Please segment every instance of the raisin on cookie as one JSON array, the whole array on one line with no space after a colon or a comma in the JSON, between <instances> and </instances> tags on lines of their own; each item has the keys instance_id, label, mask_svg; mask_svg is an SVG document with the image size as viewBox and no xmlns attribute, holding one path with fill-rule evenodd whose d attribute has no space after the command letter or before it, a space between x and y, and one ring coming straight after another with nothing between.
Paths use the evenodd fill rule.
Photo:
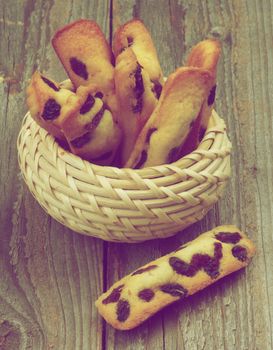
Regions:
<instances>
[{"instance_id":1,"label":"raisin on cookie","mask_svg":"<svg viewBox=\"0 0 273 350\"><path fill-rule=\"evenodd\" d=\"M202 234L194 240L179 248L175 251L149 263L117 282L106 292L99 297L95 304L103 318L116 329L125 330L134 328L161 309L175 301L182 300L187 297L210 285L225 276L246 266L255 253L255 248L253 243L249 240L245 234L233 225L221 226Z\"/></svg>"}]
</instances>

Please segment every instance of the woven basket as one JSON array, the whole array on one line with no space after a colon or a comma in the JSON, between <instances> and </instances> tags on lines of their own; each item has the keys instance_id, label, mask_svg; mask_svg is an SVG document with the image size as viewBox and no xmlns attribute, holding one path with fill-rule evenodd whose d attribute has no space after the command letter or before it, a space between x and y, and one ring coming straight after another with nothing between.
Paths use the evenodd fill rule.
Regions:
<instances>
[{"instance_id":1,"label":"woven basket","mask_svg":"<svg viewBox=\"0 0 273 350\"><path fill-rule=\"evenodd\" d=\"M53 137L40 127L27 112L18 138L18 147L19 163L24 179L30 191L47 213L66 226L77 232L96 237L109 241L138 242L151 239L168 237L202 218L222 194L230 174L230 157L231 145L227 136L225 122L213 111L208 129L202 142L195 151L174 163L137 170L98 166L83 160L60 147Z\"/></svg>"}]
</instances>

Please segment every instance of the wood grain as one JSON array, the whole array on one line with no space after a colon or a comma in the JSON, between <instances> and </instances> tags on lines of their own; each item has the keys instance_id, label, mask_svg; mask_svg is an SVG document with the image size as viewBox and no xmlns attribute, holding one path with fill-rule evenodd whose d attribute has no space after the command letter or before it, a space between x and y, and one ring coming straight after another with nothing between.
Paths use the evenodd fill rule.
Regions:
<instances>
[{"instance_id":1,"label":"wood grain","mask_svg":"<svg viewBox=\"0 0 273 350\"><path fill-rule=\"evenodd\" d=\"M224 197L204 219L176 236L161 242L150 242L138 246L126 247L109 244L108 257L112 261L108 266L109 284L146 262L174 249L178 244L191 239L200 233L221 223L235 223L247 232L257 243L259 253L252 265L246 270L229 277L182 303L171 306L136 329L124 334L107 327L108 349L129 349L141 348L188 349L272 349L272 315L273 305L272 290L273 276L268 267L272 259L269 253L265 253L263 246L266 241L272 248L272 165L268 162L273 151L272 142L272 113L272 102L269 97L272 89L267 78L272 70L272 49L267 41L272 37L272 29L270 25L271 8L269 2L241 1L211 1L205 2L175 1L123 1L113 0L113 22L115 27L134 16L142 19L149 29L155 42L163 70L167 75L183 62L189 49L197 42L207 37L217 37L222 43L222 56L218 72L217 110L226 120L233 145L233 177ZM264 133L266 133L266 145L261 145ZM266 148L268 157L266 160L263 153ZM261 304L260 293L266 302ZM260 75L257 83L255 74ZM261 96L256 99L257 90ZM269 191L264 190L269 185Z\"/></svg>"},{"instance_id":2,"label":"wood grain","mask_svg":"<svg viewBox=\"0 0 273 350\"><path fill-rule=\"evenodd\" d=\"M0 2L1 62L1 76L0 93L2 102L0 131L2 141L1 174L1 213L0 306L0 349L100 349L102 345L102 320L98 317L93 303L102 289L103 273L103 241L78 235L65 228L46 215L29 193L18 174L16 140L22 119L26 111L25 102L25 89L32 72L37 68L56 79L61 80L66 76L51 47L50 39L57 28L79 17L90 17L95 19L109 36L109 3L97 1L90 2L60 1L28 1Z\"/></svg>"},{"instance_id":3,"label":"wood grain","mask_svg":"<svg viewBox=\"0 0 273 350\"><path fill-rule=\"evenodd\" d=\"M0 349L69 349L134 349L198 350L203 349L269 350L273 348L273 253L273 168L272 164L273 152L273 55L272 42L273 0L209 0L202 2L186 0L104 1L71 0L67 1L13 0L8 2L0 2L0 82L1 110L0 124L1 150L0 164L1 178L0 205ZM217 111L226 120L233 147L232 169L233 176L224 197L203 220L169 239L130 245L109 243L76 234L53 220L41 209L24 185L20 176L17 161L16 140L25 110L25 89L32 72L38 68L58 80L65 79L65 74L51 47L50 39L57 28L80 17L96 19L110 40L118 25L134 17L141 18L152 34L165 75L169 74L184 61L188 50L196 43L206 37L215 37L222 41L222 56L218 70ZM94 303L98 295L115 281L145 263L176 248L181 242L185 242L220 223L233 223L244 229L256 243L257 255L248 268L224 279L182 303L171 305L136 329L128 332L115 331L98 316Z\"/></svg>"}]
</instances>

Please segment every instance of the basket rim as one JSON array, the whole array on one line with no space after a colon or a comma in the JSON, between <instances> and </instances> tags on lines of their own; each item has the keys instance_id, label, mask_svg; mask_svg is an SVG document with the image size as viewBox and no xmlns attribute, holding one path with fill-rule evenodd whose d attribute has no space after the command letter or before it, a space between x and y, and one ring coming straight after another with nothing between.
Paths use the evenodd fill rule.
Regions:
<instances>
[{"instance_id":1,"label":"basket rim","mask_svg":"<svg viewBox=\"0 0 273 350\"><path fill-rule=\"evenodd\" d=\"M79 172L83 170L74 165L78 161L79 161L86 166L92 166L94 172L100 173L104 172L104 176L107 176L106 172L113 172L117 175L126 172L134 173L143 178L146 178L147 174L162 173L162 167L171 169L176 168L182 169L185 168L189 168L200 161L195 159L198 154L210 151L212 148L204 146L205 141L210 140L210 133L222 133L226 132L226 126L225 122L217 113L214 109L213 109L208 127L202 140L195 150L172 163L163 164L154 166L149 166L141 169L127 168L120 168L115 166L97 165L82 158L63 148L56 140L54 136L47 132L44 128L40 127L37 123L31 116L30 111L27 111L23 119L17 140L17 149L20 150L20 138L27 120L30 119L30 123L34 123L41 129L39 133L42 134L42 143L47 138L52 142L52 149L56 149L57 157L60 157L64 162L72 167L77 168ZM230 140L228 143L228 151L232 150ZM191 164L182 164L190 161Z\"/></svg>"}]
</instances>

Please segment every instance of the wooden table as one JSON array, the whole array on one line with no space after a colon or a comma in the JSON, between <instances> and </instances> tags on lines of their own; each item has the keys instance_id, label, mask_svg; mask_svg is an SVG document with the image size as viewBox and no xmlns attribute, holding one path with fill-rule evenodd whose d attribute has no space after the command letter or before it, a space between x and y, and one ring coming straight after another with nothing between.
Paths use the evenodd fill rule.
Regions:
<instances>
[{"instance_id":1,"label":"wooden table","mask_svg":"<svg viewBox=\"0 0 273 350\"><path fill-rule=\"evenodd\" d=\"M273 168L273 53L272 46L273 0L218 0L196 1L161 0L131 1L112 0L106 1L70 0L64 1L12 0L0 2L0 85L1 107L0 131L1 135L0 286L0 349L74 349L146 349L187 350L204 349L269 350L273 348L272 322L273 318ZM207 37L215 37L222 41L223 49L218 73L217 112L225 118L233 146L232 169L233 175L224 197L202 221L190 227L172 238L135 245L109 243L74 233L49 217L33 198L20 177L17 160L16 140L25 111L25 89L32 72L37 68L58 80L65 79L65 74L52 49L50 39L57 28L81 17L96 19L110 40L116 27L134 16L140 17L150 30L158 50L163 70L167 75L182 63L188 50L197 42ZM145 263L176 248L180 242L186 242L200 233L222 223L233 223L245 230L256 243L258 253L248 268L232 275L182 302L171 305L136 329L128 332L116 331L104 323L94 307L94 302L100 293L121 277Z\"/></svg>"}]
</instances>

